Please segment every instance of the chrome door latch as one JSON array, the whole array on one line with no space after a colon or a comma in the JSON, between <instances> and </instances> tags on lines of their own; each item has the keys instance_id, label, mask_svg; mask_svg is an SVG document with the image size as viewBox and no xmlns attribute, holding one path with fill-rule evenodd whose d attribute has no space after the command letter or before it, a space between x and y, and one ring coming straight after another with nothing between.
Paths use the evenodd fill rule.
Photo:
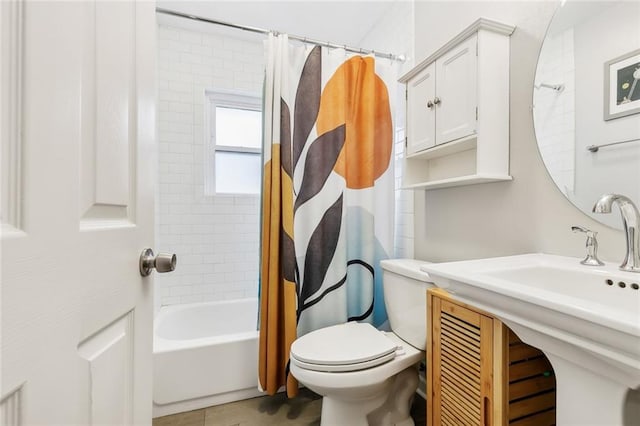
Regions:
<instances>
[{"instance_id":1,"label":"chrome door latch","mask_svg":"<svg viewBox=\"0 0 640 426\"><path fill-rule=\"evenodd\" d=\"M175 254L163 253L159 253L156 257L151 248L145 248L140 255L139 266L140 274L144 277L149 276L154 268L159 273L164 273L174 271L177 263L177 257Z\"/></svg>"}]
</instances>

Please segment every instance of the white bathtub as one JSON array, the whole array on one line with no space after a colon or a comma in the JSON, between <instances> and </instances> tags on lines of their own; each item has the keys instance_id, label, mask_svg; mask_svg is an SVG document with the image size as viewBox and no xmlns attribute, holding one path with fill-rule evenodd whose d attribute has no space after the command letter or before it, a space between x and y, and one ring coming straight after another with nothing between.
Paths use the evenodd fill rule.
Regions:
<instances>
[{"instance_id":1,"label":"white bathtub","mask_svg":"<svg viewBox=\"0 0 640 426\"><path fill-rule=\"evenodd\" d=\"M258 298L218 302L198 303L162 307L154 322L154 347L153 351L154 371L153 399L154 403L154 417L171 414L253 397L261 394L258 390L258 334L256 330Z\"/></svg>"}]
</instances>

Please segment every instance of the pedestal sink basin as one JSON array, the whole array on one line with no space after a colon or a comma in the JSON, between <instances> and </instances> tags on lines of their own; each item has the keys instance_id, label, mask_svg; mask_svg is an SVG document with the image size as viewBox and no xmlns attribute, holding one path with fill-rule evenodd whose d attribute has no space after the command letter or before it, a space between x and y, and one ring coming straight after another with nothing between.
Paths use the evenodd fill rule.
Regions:
<instances>
[{"instance_id":1,"label":"pedestal sink basin","mask_svg":"<svg viewBox=\"0 0 640 426\"><path fill-rule=\"evenodd\" d=\"M553 364L557 383L557 425L595 425L618 426L640 421L636 419L631 423L623 418L623 405L628 389L640 389L640 274L619 271L616 264L608 263L598 268L579 264L580 259L542 254L528 254L506 257L425 265L421 268L428 273L436 285L446 289L461 301L474 305L495 315L508 325L523 341L542 350Z\"/></svg>"}]
</instances>

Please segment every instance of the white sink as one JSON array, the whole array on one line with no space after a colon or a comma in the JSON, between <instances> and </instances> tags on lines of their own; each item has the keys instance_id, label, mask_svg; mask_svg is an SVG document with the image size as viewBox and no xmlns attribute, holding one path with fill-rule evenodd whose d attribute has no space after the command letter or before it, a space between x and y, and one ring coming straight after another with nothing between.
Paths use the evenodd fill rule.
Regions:
<instances>
[{"instance_id":1,"label":"white sink","mask_svg":"<svg viewBox=\"0 0 640 426\"><path fill-rule=\"evenodd\" d=\"M620 271L616 264L608 263L601 267L584 266L579 263L580 259L542 254L527 254L516 256L424 265L421 269L428 272L436 285L446 289L460 300L476 306L499 317L526 342L543 350L552 362L558 382L558 425L602 424L623 425L621 406L628 389L640 388L640 288L640 274Z\"/></svg>"}]
</instances>

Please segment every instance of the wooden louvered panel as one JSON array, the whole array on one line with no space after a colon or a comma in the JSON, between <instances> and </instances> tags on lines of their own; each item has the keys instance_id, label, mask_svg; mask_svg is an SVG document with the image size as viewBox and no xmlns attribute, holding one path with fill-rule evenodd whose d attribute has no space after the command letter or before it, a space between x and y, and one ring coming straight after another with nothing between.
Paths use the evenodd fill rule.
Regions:
<instances>
[{"instance_id":1,"label":"wooden louvered panel","mask_svg":"<svg viewBox=\"0 0 640 426\"><path fill-rule=\"evenodd\" d=\"M480 341L479 331L477 327L473 326L472 325L470 329L470 325L464 322L459 320L452 316L448 314L443 314L442 319L443 323L447 324L449 330L457 335L463 339L468 341L474 344L478 344Z\"/></svg>"},{"instance_id":2,"label":"wooden louvered panel","mask_svg":"<svg viewBox=\"0 0 640 426\"><path fill-rule=\"evenodd\" d=\"M477 378L480 371L480 364L477 359L474 359L461 353L455 346L450 345L445 342L442 342L441 349L442 351L447 353L447 356L456 360L458 365L459 365L464 369L463 373L474 376Z\"/></svg>"},{"instance_id":3,"label":"wooden louvered panel","mask_svg":"<svg viewBox=\"0 0 640 426\"><path fill-rule=\"evenodd\" d=\"M442 404L442 413L446 413L452 418L455 425L458 426L476 426L478 425L477 421L472 420L465 414L461 413L458 407L452 405L447 398L443 395Z\"/></svg>"},{"instance_id":4,"label":"wooden louvered panel","mask_svg":"<svg viewBox=\"0 0 640 426\"><path fill-rule=\"evenodd\" d=\"M443 411L440 419L443 426L459 426L460 422L459 420L455 418L452 414L446 411Z\"/></svg>"},{"instance_id":5,"label":"wooden louvered panel","mask_svg":"<svg viewBox=\"0 0 640 426\"><path fill-rule=\"evenodd\" d=\"M460 354L467 358L471 361L479 361L480 355L479 342L475 342L475 344L462 340L457 336L445 328L442 331L441 337L443 341L443 344L447 344L448 346L457 348L460 352Z\"/></svg>"},{"instance_id":6,"label":"wooden louvered panel","mask_svg":"<svg viewBox=\"0 0 640 426\"><path fill-rule=\"evenodd\" d=\"M447 301L442 299L441 308L442 313L446 313L464 322L476 327L480 328L481 319L481 315L478 313Z\"/></svg>"},{"instance_id":7,"label":"wooden louvered panel","mask_svg":"<svg viewBox=\"0 0 640 426\"><path fill-rule=\"evenodd\" d=\"M443 352L440 373L440 388L443 405L450 409L455 409L459 417L464 423L479 424L479 420L481 415L480 392L480 383L470 383L452 372L461 370L459 364L457 364L455 359L448 358L446 352ZM474 384L475 388L469 389Z\"/></svg>"},{"instance_id":8,"label":"wooden louvered panel","mask_svg":"<svg viewBox=\"0 0 640 426\"><path fill-rule=\"evenodd\" d=\"M455 385L460 391L475 397L479 398L481 394L481 384L478 380L479 375L470 375L460 369L450 362L445 353L443 353L443 358L440 367L440 372L441 380L447 380L451 385Z\"/></svg>"},{"instance_id":9,"label":"wooden louvered panel","mask_svg":"<svg viewBox=\"0 0 640 426\"><path fill-rule=\"evenodd\" d=\"M453 332L447 328L445 323L443 323L442 335L441 336L449 342L461 348L461 349L469 352L469 354L475 354L476 359L479 355L479 342L469 342L461 338Z\"/></svg>"},{"instance_id":10,"label":"wooden louvered panel","mask_svg":"<svg viewBox=\"0 0 640 426\"><path fill-rule=\"evenodd\" d=\"M480 356L479 345L477 344L473 346L465 342L459 340L454 336L452 336L446 329L441 332L441 338L444 344L460 352L460 355L472 361L477 361Z\"/></svg>"},{"instance_id":11,"label":"wooden louvered panel","mask_svg":"<svg viewBox=\"0 0 640 426\"><path fill-rule=\"evenodd\" d=\"M479 345L479 341L471 342L465 340L455 333L448 329L446 323L443 323L442 338L446 341L460 348L465 353L463 354L475 355L474 358L479 358L480 354Z\"/></svg>"},{"instance_id":12,"label":"wooden louvered panel","mask_svg":"<svg viewBox=\"0 0 640 426\"><path fill-rule=\"evenodd\" d=\"M442 414L442 418L447 418L447 422L446 424L450 424L454 426L468 426L466 425L475 426L470 421L463 416L459 414L452 408L446 405L446 402L443 406ZM442 424L445 424L444 421Z\"/></svg>"},{"instance_id":13,"label":"wooden louvered panel","mask_svg":"<svg viewBox=\"0 0 640 426\"><path fill-rule=\"evenodd\" d=\"M441 375L446 375L450 380L454 381L459 384L460 387L465 388L467 392L473 395L480 396L480 388L479 375L473 375L465 374L465 372L452 368L448 363L444 362L441 365ZM447 360L445 358L443 361Z\"/></svg>"},{"instance_id":14,"label":"wooden louvered panel","mask_svg":"<svg viewBox=\"0 0 640 426\"><path fill-rule=\"evenodd\" d=\"M450 392L472 406L480 406L480 396L475 392L469 393L465 392L465 388L459 386L459 383L457 383L447 376L444 375L440 377L442 381L445 385L442 389L444 393L444 391Z\"/></svg>"},{"instance_id":15,"label":"wooden louvered panel","mask_svg":"<svg viewBox=\"0 0 640 426\"><path fill-rule=\"evenodd\" d=\"M446 372L446 375L459 382L471 392L477 393L481 387L480 374L480 369L474 371L474 370L469 369L463 364L457 362L448 351L442 351L442 360L440 364L440 368L442 373Z\"/></svg>"},{"instance_id":16,"label":"wooden louvered panel","mask_svg":"<svg viewBox=\"0 0 640 426\"><path fill-rule=\"evenodd\" d=\"M457 392L457 389L452 387L446 380L442 381L446 385L442 387L442 395L443 405L447 405L447 399L449 402L456 401L456 405L460 405L464 409L463 411L467 413L468 417L473 418L477 417L480 413L480 399L473 398L472 396Z\"/></svg>"},{"instance_id":17,"label":"wooden louvered panel","mask_svg":"<svg viewBox=\"0 0 640 426\"><path fill-rule=\"evenodd\" d=\"M474 406L465 400L461 398L459 394L455 393L455 390L448 391L451 388L445 387L442 392L442 398L443 406L449 407L449 408L454 410L458 418L462 420L465 423L476 425L480 423L481 410L479 406Z\"/></svg>"},{"instance_id":18,"label":"wooden louvered panel","mask_svg":"<svg viewBox=\"0 0 640 426\"><path fill-rule=\"evenodd\" d=\"M429 414L433 425L466 425L475 426L488 424L489 414L484 402L492 387L491 380L487 380L485 374L491 374L491 369L486 367L492 363L491 351L487 351L488 356L483 354L483 346L491 345L491 320L487 323L486 318L473 311L441 299L434 299L430 308L432 331L432 339L427 351L432 354L433 364L427 368L433 380L429 380L430 396L428 403L433 412Z\"/></svg>"},{"instance_id":19,"label":"wooden louvered panel","mask_svg":"<svg viewBox=\"0 0 640 426\"><path fill-rule=\"evenodd\" d=\"M456 354L460 359L466 360L465 364L468 364L470 368L479 368L480 353L479 349L470 347L470 346L462 344L454 339L443 332L441 335L441 340L442 346L451 352Z\"/></svg>"}]
</instances>

